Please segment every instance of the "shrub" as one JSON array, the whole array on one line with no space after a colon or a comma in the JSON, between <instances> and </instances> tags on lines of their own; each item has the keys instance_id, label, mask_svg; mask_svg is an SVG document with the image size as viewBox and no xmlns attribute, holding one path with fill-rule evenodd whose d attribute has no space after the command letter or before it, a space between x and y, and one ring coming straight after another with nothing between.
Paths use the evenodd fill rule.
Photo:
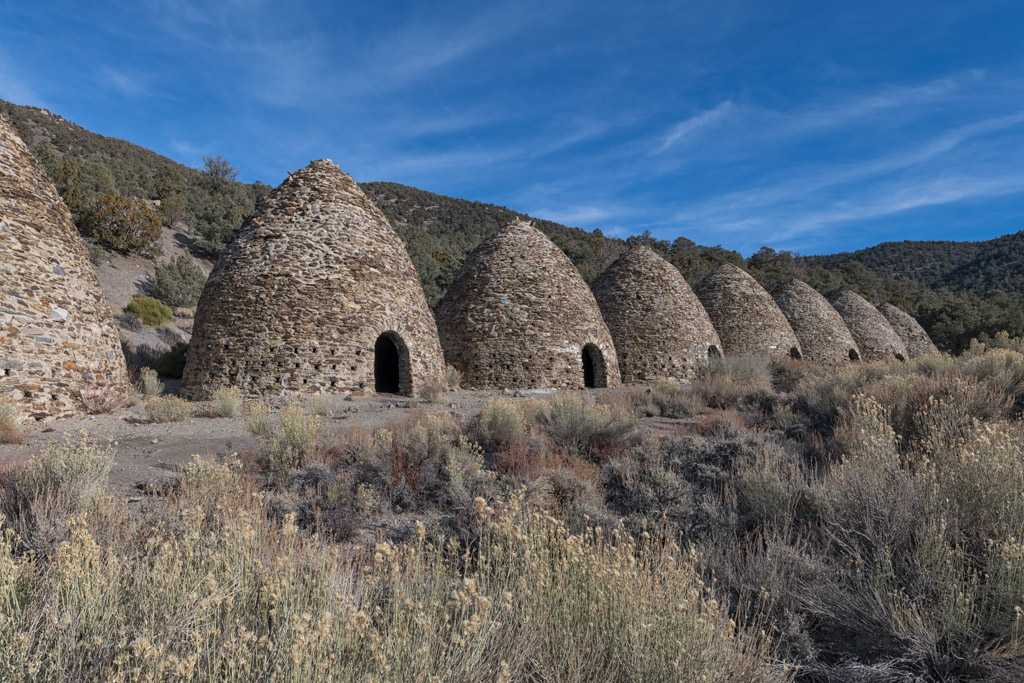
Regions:
<instances>
[{"instance_id":1,"label":"shrub","mask_svg":"<svg viewBox=\"0 0 1024 683\"><path fill-rule=\"evenodd\" d=\"M603 456L627 447L635 431L635 417L613 410L610 406L593 404L579 397L565 395L538 403L534 421L544 432L558 451L568 455L596 461Z\"/></svg>"},{"instance_id":2,"label":"shrub","mask_svg":"<svg viewBox=\"0 0 1024 683\"><path fill-rule=\"evenodd\" d=\"M35 558L14 552L12 536L0 534L0 616L6 647L0 659L0 680L107 680L119 677L128 663L139 680L286 680L501 681L522 680L785 681L790 678L769 662L773 643L755 628L735 624L701 578L699 558L660 538L638 541L616 532L574 535L553 518L520 512L516 500L496 512L482 499L475 502L478 543L471 556L451 552L448 543L430 543L422 526L411 542L398 546L388 543L342 552L318 535L304 534L289 516L275 521L245 479L228 465L200 462L185 469L179 495L139 514L77 520L68 538L44 569Z\"/></svg>"},{"instance_id":3,"label":"shrub","mask_svg":"<svg viewBox=\"0 0 1024 683\"><path fill-rule=\"evenodd\" d=\"M157 371L151 368L146 367L139 370L139 388L141 393L145 396L149 397L162 395L164 389L164 385L159 379Z\"/></svg>"},{"instance_id":4,"label":"shrub","mask_svg":"<svg viewBox=\"0 0 1024 683\"><path fill-rule=\"evenodd\" d=\"M158 241L161 235L161 215L141 200L108 193L99 197L85 219L85 229L87 234L112 250L127 254L137 253L148 256L159 253Z\"/></svg>"},{"instance_id":5,"label":"shrub","mask_svg":"<svg viewBox=\"0 0 1024 683\"><path fill-rule=\"evenodd\" d=\"M69 438L62 442L49 445L39 454L32 457L24 467L15 470L11 479L12 495L8 502L13 508L25 507L34 501L46 497L59 497L66 512L71 514L82 509L103 492L114 458L112 450L108 447L102 447L82 432L77 441Z\"/></svg>"},{"instance_id":6,"label":"shrub","mask_svg":"<svg viewBox=\"0 0 1024 683\"><path fill-rule=\"evenodd\" d=\"M507 449L514 444L521 443L527 436L527 424L521 408L513 401L504 399L490 400L483 406L479 415L475 420L473 432L474 437L487 451L492 452Z\"/></svg>"},{"instance_id":7,"label":"shrub","mask_svg":"<svg viewBox=\"0 0 1024 683\"><path fill-rule=\"evenodd\" d=\"M332 399L329 395L323 394L318 394L311 397L308 401L309 412L316 416L325 417L333 417L334 412Z\"/></svg>"},{"instance_id":8,"label":"shrub","mask_svg":"<svg viewBox=\"0 0 1024 683\"><path fill-rule=\"evenodd\" d=\"M80 402L86 413L92 415L108 414L124 406L130 399L119 391L111 391L106 388L83 388L80 393Z\"/></svg>"},{"instance_id":9,"label":"shrub","mask_svg":"<svg viewBox=\"0 0 1024 683\"><path fill-rule=\"evenodd\" d=\"M171 309L161 302L151 297L136 295L131 300L125 308L125 312L136 315L145 325L153 327L161 326L173 319L173 313Z\"/></svg>"},{"instance_id":10,"label":"shrub","mask_svg":"<svg viewBox=\"0 0 1024 683\"><path fill-rule=\"evenodd\" d=\"M202 293L207 277L206 273L190 256L180 255L176 258L160 264L156 267L150 289L150 293L156 298L171 307L191 307L196 305Z\"/></svg>"},{"instance_id":11,"label":"shrub","mask_svg":"<svg viewBox=\"0 0 1024 683\"><path fill-rule=\"evenodd\" d=\"M13 401L9 401L4 399L0 399L0 444L14 444L21 443L24 439L24 434L21 427L18 407Z\"/></svg>"},{"instance_id":12,"label":"shrub","mask_svg":"<svg viewBox=\"0 0 1024 683\"><path fill-rule=\"evenodd\" d=\"M651 417L683 418L695 416L705 412L706 408L700 395L691 387L670 381L659 381L652 387L641 390L634 390L631 396L634 408L639 415Z\"/></svg>"},{"instance_id":13,"label":"shrub","mask_svg":"<svg viewBox=\"0 0 1024 683\"><path fill-rule=\"evenodd\" d=\"M461 388L462 374L458 369L451 365L447 365L445 369L446 375L446 383L449 391L453 391Z\"/></svg>"},{"instance_id":14,"label":"shrub","mask_svg":"<svg viewBox=\"0 0 1024 683\"><path fill-rule=\"evenodd\" d=\"M448 390L447 386L443 381L433 379L426 382L420 389L420 396L425 400L431 402L436 402L444 397Z\"/></svg>"},{"instance_id":15,"label":"shrub","mask_svg":"<svg viewBox=\"0 0 1024 683\"><path fill-rule=\"evenodd\" d=\"M221 387L214 391L211 398L211 404L207 412L208 417L214 417L233 418L241 415L242 403L241 391L236 387Z\"/></svg>"},{"instance_id":16,"label":"shrub","mask_svg":"<svg viewBox=\"0 0 1024 683\"><path fill-rule=\"evenodd\" d=\"M144 404L147 417L152 423L167 423L185 421L193 415L193 409L191 403L176 396L160 396L147 399Z\"/></svg>"},{"instance_id":17,"label":"shrub","mask_svg":"<svg viewBox=\"0 0 1024 683\"><path fill-rule=\"evenodd\" d=\"M687 518L693 505L693 497L688 482L667 467L658 444L648 444L641 448L633 449L626 455L611 459L602 469L602 481L606 497L606 502L612 510L626 518L626 523L635 533L654 528L659 518L665 517L672 521L678 529L684 529L688 526Z\"/></svg>"},{"instance_id":18,"label":"shrub","mask_svg":"<svg viewBox=\"0 0 1024 683\"><path fill-rule=\"evenodd\" d=\"M246 407L246 427L251 434L257 437L266 437L271 434L272 426L270 415L271 411L269 406L265 403L258 401L252 401Z\"/></svg>"},{"instance_id":19,"label":"shrub","mask_svg":"<svg viewBox=\"0 0 1024 683\"><path fill-rule=\"evenodd\" d=\"M702 373L694 387L705 403L711 407L723 409L735 407L748 397L759 393L772 392L772 379L767 358L760 356L729 356L715 360Z\"/></svg>"},{"instance_id":20,"label":"shrub","mask_svg":"<svg viewBox=\"0 0 1024 683\"><path fill-rule=\"evenodd\" d=\"M272 473L280 475L294 468L301 467L318 452L321 421L318 416L308 414L301 404L291 403L281 412L278 424L270 431L268 448L266 454L267 467Z\"/></svg>"}]
</instances>

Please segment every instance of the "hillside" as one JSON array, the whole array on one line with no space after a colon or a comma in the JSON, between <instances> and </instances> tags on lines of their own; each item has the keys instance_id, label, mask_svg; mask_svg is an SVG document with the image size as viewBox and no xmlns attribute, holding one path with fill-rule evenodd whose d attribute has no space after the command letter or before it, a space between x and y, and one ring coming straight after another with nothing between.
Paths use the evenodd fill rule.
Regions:
<instances>
[{"instance_id":1,"label":"hillside","mask_svg":"<svg viewBox=\"0 0 1024 683\"><path fill-rule=\"evenodd\" d=\"M642 235L630 239L644 241L675 265L692 285L723 261L743 265L770 290L790 277L799 277L827 295L849 286L877 302L890 301L917 316L941 348L954 352L965 348L971 339L1004 330L1015 336L1024 335L1024 232L984 242L893 242L846 254L806 257L764 249L745 261L739 253L724 248L700 246L681 236L671 243ZM87 237L89 212L103 196L137 197L156 209L165 228L197 257L212 259L270 188L266 185L238 183L230 163L214 157L203 171L187 167L132 143L95 134L50 112L0 101L0 112L8 115L50 174ZM531 217L500 206L444 196L395 183L371 182L362 184L406 243L432 307L438 303L471 249L515 215L530 219L565 251L589 283L625 249L626 241L605 236L600 230L586 231ZM157 262L141 260L153 265L136 269L128 286L142 288ZM108 258L96 243L92 245L100 262Z\"/></svg>"},{"instance_id":2,"label":"hillside","mask_svg":"<svg viewBox=\"0 0 1024 683\"><path fill-rule=\"evenodd\" d=\"M951 289L984 295L999 292L1024 294L1024 232L1017 232L986 241L970 242L935 241L883 243L860 251L823 256L801 258L802 262L836 269L856 262L878 273L897 279L918 281L930 287Z\"/></svg>"}]
</instances>

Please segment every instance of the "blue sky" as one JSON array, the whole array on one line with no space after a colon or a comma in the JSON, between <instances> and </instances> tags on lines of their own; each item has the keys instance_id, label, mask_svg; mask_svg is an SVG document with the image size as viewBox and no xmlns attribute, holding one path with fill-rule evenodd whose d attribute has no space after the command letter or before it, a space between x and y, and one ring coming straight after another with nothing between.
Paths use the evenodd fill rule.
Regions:
<instances>
[{"instance_id":1,"label":"blue sky","mask_svg":"<svg viewBox=\"0 0 1024 683\"><path fill-rule=\"evenodd\" d=\"M497 203L543 217L624 237L647 230L663 240L682 235L702 244L719 244L749 253L762 245L822 254L897 239L981 239L1024 228L1024 2L783 2L716 1L615 3L523 0L512 2L217 2L49 3L0 0L0 98L47 107L98 133L124 138L196 167L204 154L222 154L240 169L242 179L276 183L314 158L329 157L360 180L391 180L446 194Z\"/></svg>"}]
</instances>

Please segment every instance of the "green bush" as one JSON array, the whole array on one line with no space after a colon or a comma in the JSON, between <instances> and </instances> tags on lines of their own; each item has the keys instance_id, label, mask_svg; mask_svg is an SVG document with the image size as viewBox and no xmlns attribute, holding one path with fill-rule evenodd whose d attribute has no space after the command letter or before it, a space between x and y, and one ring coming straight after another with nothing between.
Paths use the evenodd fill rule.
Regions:
<instances>
[{"instance_id":1,"label":"green bush","mask_svg":"<svg viewBox=\"0 0 1024 683\"><path fill-rule=\"evenodd\" d=\"M193 258L181 254L177 258L160 264L156 267L150 292L153 296L171 307L191 307L196 305L199 299L208 276Z\"/></svg>"},{"instance_id":2,"label":"green bush","mask_svg":"<svg viewBox=\"0 0 1024 683\"><path fill-rule=\"evenodd\" d=\"M140 200L111 193L100 196L85 219L85 233L112 250L125 254L139 253L150 257L159 253L158 241L161 235L162 223L160 215L146 203Z\"/></svg>"},{"instance_id":3,"label":"green bush","mask_svg":"<svg viewBox=\"0 0 1024 683\"><path fill-rule=\"evenodd\" d=\"M156 327L160 326L172 320L173 316L173 312L170 307L152 297L138 295L133 297L127 306L125 306L125 312L133 314L147 326Z\"/></svg>"}]
</instances>

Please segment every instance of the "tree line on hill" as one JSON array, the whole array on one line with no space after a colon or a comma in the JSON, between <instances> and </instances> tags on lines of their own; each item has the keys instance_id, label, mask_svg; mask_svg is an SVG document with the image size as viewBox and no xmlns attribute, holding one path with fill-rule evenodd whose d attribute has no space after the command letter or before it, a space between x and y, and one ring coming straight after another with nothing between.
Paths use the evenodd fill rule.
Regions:
<instances>
[{"instance_id":1,"label":"tree line on hill","mask_svg":"<svg viewBox=\"0 0 1024 683\"><path fill-rule=\"evenodd\" d=\"M800 278L826 295L850 287L876 302L891 302L917 317L941 349L955 352L965 349L973 338L986 340L1003 330L1016 337L1024 334L1024 232L984 242L897 242L850 253L808 258L764 248L745 260L736 250L698 245L682 236L669 243L646 234L623 240L526 216L503 207L448 197L394 183L373 182L361 184L405 242L431 305L436 305L458 272L468 252L515 216L529 218L565 252L590 283L634 241L644 242L676 266L692 285L724 262L744 267L771 291L791 277ZM197 256L215 258L234 232L271 189L263 183L238 183L236 170L222 157L206 157L203 170L191 169L137 145L93 133L46 111L0 101L0 112L8 116L56 184L82 234L105 249L156 256L155 245L164 226L186 230L193 237L191 248Z\"/></svg>"}]
</instances>

